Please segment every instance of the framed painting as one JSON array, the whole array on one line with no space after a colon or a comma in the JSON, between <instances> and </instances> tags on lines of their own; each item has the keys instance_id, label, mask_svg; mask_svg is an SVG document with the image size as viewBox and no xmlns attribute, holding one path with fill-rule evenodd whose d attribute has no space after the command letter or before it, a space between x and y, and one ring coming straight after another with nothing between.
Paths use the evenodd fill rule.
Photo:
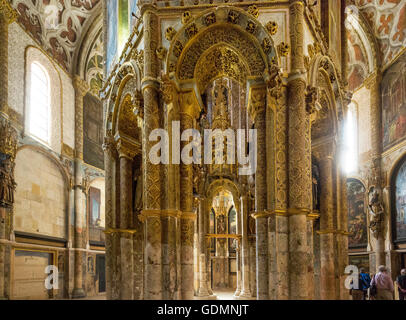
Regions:
<instances>
[{"instance_id":1,"label":"framed painting","mask_svg":"<svg viewBox=\"0 0 406 320\"><path fill-rule=\"evenodd\" d=\"M368 242L367 225L367 214L366 193L365 195L366 190L362 183L358 180L354 179L347 179L347 196L348 218L348 229L350 233L348 240L349 248L358 248L367 247Z\"/></svg>"},{"instance_id":2,"label":"framed painting","mask_svg":"<svg viewBox=\"0 0 406 320\"><path fill-rule=\"evenodd\" d=\"M400 164L394 174L392 181L392 193L391 197L392 201L392 233L394 242L401 243L406 243L406 183L406 158Z\"/></svg>"},{"instance_id":3,"label":"framed painting","mask_svg":"<svg viewBox=\"0 0 406 320\"><path fill-rule=\"evenodd\" d=\"M403 54L396 63L389 68L384 74L381 85L382 99L382 112L383 148L386 150L404 140L406 136L406 54Z\"/></svg>"}]
</instances>

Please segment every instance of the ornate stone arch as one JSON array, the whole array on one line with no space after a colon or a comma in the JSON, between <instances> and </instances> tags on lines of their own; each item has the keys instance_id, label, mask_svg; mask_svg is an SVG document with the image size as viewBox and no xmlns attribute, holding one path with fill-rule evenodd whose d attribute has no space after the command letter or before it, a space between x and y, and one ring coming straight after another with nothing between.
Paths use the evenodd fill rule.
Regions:
<instances>
[{"instance_id":1,"label":"ornate stone arch","mask_svg":"<svg viewBox=\"0 0 406 320\"><path fill-rule=\"evenodd\" d=\"M140 114L142 117L142 104L140 100L139 92L133 88L140 88L140 71L134 61L132 61L123 64L117 72L114 79L112 88L110 92L110 96L106 104L105 117L105 135L115 135L119 116L120 105L123 101L127 93L131 96L133 105L139 103ZM133 86L128 86L129 80Z\"/></svg>"},{"instance_id":2,"label":"ornate stone arch","mask_svg":"<svg viewBox=\"0 0 406 320\"><path fill-rule=\"evenodd\" d=\"M165 61L166 73L181 86L195 82L198 97L201 90L207 82L223 75L230 77L240 82L245 81L262 81L267 78L269 66L271 64L278 64L278 55L272 39L268 31L254 16L239 8L228 6L221 6L216 8L208 9L196 17L191 17L190 13L185 12L183 16L183 26L177 31L173 28L166 32L171 42ZM209 69L204 61L210 64Z\"/></svg>"},{"instance_id":3,"label":"ornate stone arch","mask_svg":"<svg viewBox=\"0 0 406 320\"><path fill-rule=\"evenodd\" d=\"M237 184L234 182L228 179L216 179L206 186L206 195L207 199L212 199L216 193L218 193L220 190L225 189L231 192L235 201L240 198L241 193L239 188ZM235 206L238 206L237 202Z\"/></svg>"},{"instance_id":4,"label":"ornate stone arch","mask_svg":"<svg viewBox=\"0 0 406 320\"><path fill-rule=\"evenodd\" d=\"M309 78L310 87L317 88L317 109L316 122L320 120L323 117L328 117L328 119L333 125L333 130L332 135L336 135L338 128L338 122L343 118L344 112L343 95L338 74L336 69L332 61L329 57L318 54L314 58L311 65Z\"/></svg>"},{"instance_id":5,"label":"ornate stone arch","mask_svg":"<svg viewBox=\"0 0 406 320\"><path fill-rule=\"evenodd\" d=\"M83 79L87 80L85 72L87 63L95 42L102 32L103 23L102 6L99 2L95 8L95 10L89 19L87 19L84 26L82 30L82 35L74 53L73 60L73 67L72 73L79 75Z\"/></svg>"},{"instance_id":6,"label":"ornate stone arch","mask_svg":"<svg viewBox=\"0 0 406 320\"><path fill-rule=\"evenodd\" d=\"M381 62L380 50L376 38L367 21L364 15L357 10L356 11L358 14L351 13L347 15L346 22L346 26L348 30L348 54L349 58L348 65L349 66L348 73L348 79L344 79L349 82L350 89L354 90L361 86L363 82L367 79L370 74L379 69Z\"/></svg>"}]
</instances>

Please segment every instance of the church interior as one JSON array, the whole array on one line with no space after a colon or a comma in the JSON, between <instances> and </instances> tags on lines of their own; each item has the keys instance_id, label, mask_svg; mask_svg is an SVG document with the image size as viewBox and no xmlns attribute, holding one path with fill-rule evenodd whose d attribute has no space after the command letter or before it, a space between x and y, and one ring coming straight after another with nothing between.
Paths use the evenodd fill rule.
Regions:
<instances>
[{"instance_id":1,"label":"church interior","mask_svg":"<svg viewBox=\"0 0 406 320\"><path fill-rule=\"evenodd\" d=\"M245 300L352 300L348 286L349 270L364 268L372 275L384 264L394 282L406 263L406 0L0 0L0 300L90 299L125 300L212 300L224 297ZM204 143L204 155L185 162L203 143L203 137L209 130L226 133L224 143ZM243 171L249 157L255 160L255 170ZM233 148L234 131L240 141ZM156 154L160 161L151 161L151 154Z\"/></svg>"}]
</instances>

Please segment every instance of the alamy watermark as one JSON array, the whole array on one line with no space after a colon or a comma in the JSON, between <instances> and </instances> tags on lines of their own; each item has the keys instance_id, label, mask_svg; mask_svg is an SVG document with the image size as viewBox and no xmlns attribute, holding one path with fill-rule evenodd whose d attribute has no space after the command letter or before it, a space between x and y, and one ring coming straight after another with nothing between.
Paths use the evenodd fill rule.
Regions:
<instances>
[{"instance_id":1,"label":"alamy watermark","mask_svg":"<svg viewBox=\"0 0 406 320\"><path fill-rule=\"evenodd\" d=\"M170 160L170 140L168 131L164 129L155 129L150 133L149 142L158 142L152 146L149 153L149 161L153 164L178 164L182 163L188 165L192 164L221 165L226 164L233 165L238 164L239 168L238 175L252 175L256 172L257 164L257 129L251 129L247 130L243 129L228 129L224 130L216 129L205 129L202 137L200 131L193 129L186 129L181 133L179 121L173 121L171 133L172 151ZM188 143L181 148L181 141ZM226 154L223 152L226 144ZM213 150L213 141L214 143L214 153Z\"/></svg>"}]
</instances>

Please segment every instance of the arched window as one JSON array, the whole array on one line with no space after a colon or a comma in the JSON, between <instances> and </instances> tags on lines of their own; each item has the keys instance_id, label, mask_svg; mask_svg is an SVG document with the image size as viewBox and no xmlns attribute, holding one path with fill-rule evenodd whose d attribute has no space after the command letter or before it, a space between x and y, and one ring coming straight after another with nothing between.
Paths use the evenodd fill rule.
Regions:
<instances>
[{"instance_id":1,"label":"arched window","mask_svg":"<svg viewBox=\"0 0 406 320\"><path fill-rule=\"evenodd\" d=\"M397 168L393 177L392 182L392 201L393 205L392 218L392 229L393 239L396 244L400 242L405 243L406 241L406 163L405 158Z\"/></svg>"},{"instance_id":2,"label":"arched window","mask_svg":"<svg viewBox=\"0 0 406 320\"><path fill-rule=\"evenodd\" d=\"M354 103L350 103L348 110L347 117L345 124L344 135L344 139L345 149L342 155L343 166L344 170L347 174L350 174L358 171L358 120L357 107Z\"/></svg>"},{"instance_id":3,"label":"arched window","mask_svg":"<svg viewBox=\"0 0 406 320\"><path fill-rule=\"evenodd\" d=\"M28 130L31 135L49 144L49 130L50 108L50 92L49 77L45 69L37 62L33 62L31 65L30 90L29 95Z\"/></svg>"}]
</instances>

